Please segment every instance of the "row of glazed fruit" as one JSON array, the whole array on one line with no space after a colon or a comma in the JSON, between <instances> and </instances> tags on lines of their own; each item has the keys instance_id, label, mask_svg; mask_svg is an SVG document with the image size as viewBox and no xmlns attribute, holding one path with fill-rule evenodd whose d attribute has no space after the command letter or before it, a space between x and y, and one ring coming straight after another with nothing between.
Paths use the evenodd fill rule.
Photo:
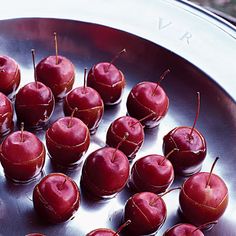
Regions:
<instances>
[{"instance_id":1,"label":"row of glazed fruit","mask_svg":"<svg viewBox=\"0 0 236 236\"><path fill-rule=\"evenodd\" d=\"M115 194L125 186L129 175L129 165L126 154L130 159L134 158L144 139L143 125L150 128L155 127L166 113L169 105L169 100L159 83L143 82L137 85L131 90L127 102L127 111L132 117L126 116L118 119L112 123L107 134L107 144L115 148L103 148L91 153L85 162L83 167L82 182L90 192L101 197ZM89 143L88 127L91 133L95 132L101 119L104 108L103 102L108 105L119 103L125 84L124 75L111 63L99 63L90 70L88 77L88 83L91 87L85 86L75 89L66 96L64 103L65 114L73 116L59 119L47 130L46 137L48 150L52 159L60 164L69 165L76 163L87 150ZM202 135L195 128L195 123L192 127L179 127L171 131L164 139L164 153L172 163L164 157L157 155L150 155L137 161L132 170L130 184L137 188L143 187L148 184L150 188L154 188L154 192L164 192L173 181L173 171L172 164L177 174L189 175L199 171L206 154L206 143ZM26 127L39 127L49 120L54 107L54 97L59 101L71 88L71 76L67 83L63 80L50 82L50 78L57 78L57 69L48 70L44 75L51 75L45 79L45 83L51 83L51 90L40 82L39 75L37 75L37 66L35 72L35 82L29 84L20 89L16 96L16 110L18 123L24 122ZM6 176L17 181L26 181L38 174L43 166L45 158L45 148L36 137L31 136L29 132L24 131L22 126L22 130L11 134L4 141L1 147L1 160ZM203 196L210 187L212 194L208 200L208 207L216 209L213 215L219 217L225 209L228 201L228 189L219 177L208 178L205 174L201 177L208 182L201 186ZM166 162L171 170L170 179L164 184L151 183L156 180L154 172L156 168L161 172L158 168L165 166ZM8 148L15 151L11 146L14 141L19 144L16 148L22 145L28 146L32 140L35 145L31 151L36 156L26 155L25 151L16 150L20 155L17 160ZM63 63L63 57L56 55L43 60L47 68L59 68L63 65L62 71L67 67ZM12 120L5 114L12 113L7 111L2 117L7 117L2 126L10 128L13 124ZM57 186L57 191L62 191L69 179L65 176ZM217 203L214 199L216 193L219 189L222 195L217 199L221 199L223 204L219 211ZM101 166L101 173L95 165L97 158L107 156ZM119 182L119 177L115 177L118 164L122 164L119 175L123 178ZM198 201L192 196L191 192L186 195L191 197L192 202L196 203ZM114 176L114 181L109 181L104 175ZM43 211L45 207L45 200L37 212ZM115 165L104 173L104 168L110 165ZM131 220L131 224L127 226L127 230L134 225L134 220ZM19 162L22 166L23 174L19 173ZM39 201L44 199L39 191L34 190L39 193ZM147 167L151 167L146 173L141 171ZM150 176L148 180L142 181L145 175ZM34 176L23 176L31 172ZM62 85L66 87L58 93ZM100 104L90 104L94 100ZM200 202L199 209L204 212ZM165 76L168 70L161 77L161 81ZM205 224L213 220L206 219ZM138 191L153 191L148 189ZM55 90L54 96L50 92ZM92 85L97 91L91 89ZM42 100L42 94L46 96ZM116 150L120 148L123 152ZM157 180L166 179L162 177ZM195 189L199 191L199 186Z\"/></svg>"}]
</instances>

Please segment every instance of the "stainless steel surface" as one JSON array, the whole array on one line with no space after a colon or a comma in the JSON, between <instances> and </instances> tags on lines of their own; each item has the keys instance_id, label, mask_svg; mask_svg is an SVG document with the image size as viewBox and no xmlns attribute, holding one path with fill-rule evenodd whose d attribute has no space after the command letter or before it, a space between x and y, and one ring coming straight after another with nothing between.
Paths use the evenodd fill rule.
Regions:
<instances>
[{"instance_id":1,"label":"stainless steel surface","mask_svg":"<svg viewBox=\"0 0 236 236\"><path fill-rule=\"evenodd\" d=\"M142 80L156 81L163 70L167 68L171 68L172 74L162 83L170 99L170 109L166 117L157 129L146 130L146 137L144 145L138 154L137 158L149 153L161 153L162 138L169 130L179 125L191 125L195 114L195 92L200 90L202 97L202 104L200 116L197 127L205 136L208 146L208 154L202 170L208 170L213 160L217 156L222 157L214 171L225 179L230 191L230 204L225 214L211 232L205 234L218 236L227 235L236 235L235 229L236 209L236 181L234 156L236 151L235 143L236 139L235 88L233 81L236 70L232 65L235 58L235 33L232 28L189 7L173 1L158 1L163 12L162 14L170 16L175 9L174 17L179 21L183 20L181 14L189 16L187 24L173 26L168 33L162 28L169 22L155 18L155 26L163 29L161 33L155 28L158 32L151 32L152 23L147 30L143 25L133 26L132 16L130 24L119 24L115 21L108 21L105 14L106 23L144 37L152 41L147 41L130 34L99 25L67 20L41 19L21 19L0 21L0 53L9 55L18 61L22 69L22 85L33 79L33 73L31 60L30 49L35 47L38 61L43 57L53 53L53 46L52 33L57 30L59 37L60 53L71 59L75 64L77 70L76 85L81 85L83 80L82 72L84 67L89 67L100 61L109 60L116 52L125 47L129 53L117 62L117 66L123 71L127 79L127 86L121 104L106 109L103 120L96 134L92 136L92 142L87 154L99 147L104 146L105 133L110 123L116 118L126 113L125 102L129 91L133 85ZM93 229L100 227L110 227L115 229L120 223L122 211L125 202L131 194L127 188L110 201L94 201L82 191L82 204L74 219L68 222L57 225L46 225L36 215L33 209L32 198L32 189L38 180L26 185L15 185L6 180L1 168L0 175L0 235L24 235L30 232L40 232L49 235L83 235ZM177 214L178 204L178 191L164 197L168 210L168 219L157 235L161 235L164 230L180 220ZM196 35L193 42L178 39L180 30L191 26ZM66 171L79 185L81 167L76 168L78 169ZM51 122L63 115L62 106L58 104ZM57 171L51 164L48 159L43 173ZM206 32L193 28L202 22ZM101 15L101 19L94 17L90 20L105 24ZM178 177L172 186L177 186L184 180ZM36 134L44 141L44 130ZM73 18L73 13L67 18ZM167 8L168 3L172 8ZM184 59L174 53L181 55ZM216 84L223 85L223 88ZM165 46L168 50L160 46ZM215 40L215 44L211 43Z\"/></svg>"}]
</instances>

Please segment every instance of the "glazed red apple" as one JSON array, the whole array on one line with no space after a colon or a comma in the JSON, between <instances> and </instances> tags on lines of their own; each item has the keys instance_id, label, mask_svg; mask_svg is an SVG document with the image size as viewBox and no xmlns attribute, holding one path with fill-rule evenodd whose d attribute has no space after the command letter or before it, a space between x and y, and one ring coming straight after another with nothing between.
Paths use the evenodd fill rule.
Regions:
<instances>
[{"instance_id":1,"label":"glazed red apple","mask_svg":"<svg viewBox=\"0 0 236 236\"><path fill-rule=\"evenodd\" d=\"M74 181L69 177L61 173L51 173L43 178L35 187L33 193L33 201L34 207L36 211L42 219L51 223L59 223L70 219L73 215L78 209L80 204L80 193L78 187Z\"/></svg>"},{"instance_id":2,"label":"glazed red apple","mask_svg":"<svg viewBox=\"0 0 236 236\"><path fill-rule=\"evenodd\" d=\"M113 64L112 64L117 57L122 53L127 51L124 48L110 63L108 62L101 62L93 66L90 70L88 76L88 86L89 86L95 89L101 96L105 105L113 105L119 103L121 100L123 91L126 84L125 78L122 72Z\"/></svg>"},{"instance_id":3,"label":"glazed red apple","mask_svg":"<svg viewBox=\"0 0 236 236\"><path fill-rule=\"evenodd\" d=\"M206 156L207 148L206 141L204 137L195 127L198 117L200 109L200 93L197 93L198 97L198 103L197 110L194 122L193 127L182 126L172 129L168 134L164 136L163 141L163 151L165 155L175 148L179 151L174 152L170 155L169 159L172 163L176 174L186 176L191 175L195 173L200 171L203 162Z\"/></svg>"},{"instance_id":4,"label":"glazed red apple","mask_svg":"<svg viewBox=\"0 0 236 236\"><path fill-rule=\"evenodd\" d=\"M39 128L45 125L49 120L54 110L55 102L53 95L51 91L48 87L43 84L39 82L31 82L22 87L19 91L16 96L15 106L17 117L18 123L24 122L26 127L35 128Z\"/></svg>"},{"instance_id":5,"label":"glazed red apple","mask_svg":"<svg viewBox=\"0 0 236 236\"><path fill-rule=\"evenodd\" d=\"M165 203L161 197L153 193L149 192L144 192L140 193L137 193L130 198L128 200L125 205L124 212L124 220L130 220L131 222L126 228L128 235L136 236L141 235L146 235L153 234L162 226L166 219L167 212Z\"/></svg>"},{"instance_id":6,"label":"glazed red apple","mask_svg":"<svg viewBox=\"0 0 236 236\"><path fill-rule=\"evenodd\" d=\"M13 130L13 125L14 127L13 120L13 109L12 105L10 101L4 94L0 92L0 138L1 138L6 135Z\"/></svg>"},{"instance_id":7,"label":"glazed red apple","mask_svg":"<svg viewBox=\"0 0 236 236\"><path fill-rule=\"evenodd\" d=\"M59 119L51 125L51 127L47 130L46 135L46 143L48 151L52 160L60 165L64 166L68 166L73 165L81 161L81 157L84 155L88 148L90 143L90 136L89 131L86 125L79 119L75 117L64 117Z\"/></svg>"},{"instance_id":8,"label":"glazed red apple","mask_svg":"<svg viewBox=\"0 0 236 236\"><path fill-rule=\"evenodd\" d=\"M146 191L156 193L160 193L166 191L166 190L172 183L174 179L174 170L172 165L170 161L165 157L160 155L152 154L153 155L148 155L141 158L136 161L133 166L131 170L131 173L129 181L129 186L137 192L144 192Z\"/></svg>"},{"instance_id":9,"label":"glazed red apple","mask_svg":"<svg viewBox=\"0 0 236 236\"><path fill-rule=\"evenodd\" d=\"M164 236L204 236L204 235L201 230L196 227L196 226L189 224L184 223L186 224L181 223L183 224L178 224L172 227L166 231L165 232L163 235Z\"/></svg>"},{"instance_id":10,"label":"glazed red apple","mask_svg":"<svg viewBox=\"0 0 236 236\"><path fill-rule=\"evenodd\" d=\"M129 173L129 163L127 158L123 152L114 148L108 147L103 147L91 153L87 158L83 166L82 173L82 178L81 178L83 186L90 192L94 195L98 197L111 197L123 189L128 179Z\"/></svg>"},{"instance_id":11,"label":"glazed red apple","mask_svg":"<svg viewBox=\"0 0 236 236\"><path fill-rule=\"evenodd\" d=\"M20 83L20 71L19 66L15 60L7 56L3 55L1 55L0 58L0 92L4 93L6 95L11 97L13 95L14 97L14 94L18 87Z\"/></svg>"},{"instance_id":12,"label":"glazed red apple","mask_svg":"<svg viewBox=\"0 0 236 236\"><path fill-rule=\"evenodd\" d=\"M142 124L147 128L153 128L157 126L161 120L166 114L168 110L169 104L169 100L165 92L161 86L159 81L159 83L150 82L146 81L145 82L141 82L134 86L130 92L127 99L127 110L129 115L139 120L142 120ZM161 76L161 80L164 79L165 75L170 71L168 70ZM142 118L147 117L146 120Z\"/></svg>"},{"instance_id":13,"label":"glazed red apple","mask_svg":"<svg viewBox=\"0 0 236 236\"><path fill-rule=\"evenodd\" d=\"M65 97L64 104L64 112L66 116L70 115L72 111L76 108L78 109L75 113L75 117L76 117L82 120L88 127L91 133L91 134L95 133L101 121L104 111L104 106L101 97L97 91L92 88L88 87L79 87L74 89Z\"/></svg>"},{"instance_id":14,"label":"glazed red apple","mask_svg":"<svg viewBox=\"0 0 236 236\"><path fill-rule=\"evenodd\" d=\"M128 116L123 116L119 118L112 122L107 132L106 139L106 144L110 146L111 147L117 147L118 145L122 140L125 134L128 134L128 137L122 143L119 147L120 150L130 159L131 159L135 158L136 154L141 147L144 141L144 131L142 126L140 122L136 119L132 117Z\"/></svg>"},{"instance_id":15,"label":"glazed red apple","mask_svg":"<svg viewBox=\"0 0 236 236\"><path fill-rule=\"evenodd\" d=\"M17 182L27 182L31 180L37 176L41 171L44 165L45 159L45 149L43 143L33 134L29 132L21 130L22 131L16 131L11 134L5 139L1 145L0 157L3 168L6 176L10 179Z\"/></svg>"},{"instance_id":16,"label":"glazed red apple","mask_svg":"<svg viewBox=\"0 0 236 236\"><path fill-rule=\"evenodd\" d=\"M27 84L19 90L16 96L15 106L17 117L18 124L23 122L26 127L37 129L45 125L49 120L53 112L55 105L55 100L53 95L51 89L46 86L42 83L37 81L37 77L35 71L35 54L34 49L31 49L32 55L34 73L34 77L35 81Z\"/></svg>"},{"instance_id":17,"label":"glazed red apple","mask_svg":"<svg viewBox=\"0 0 236 236\"><path fill-rule=\"evenodd\" d=\"M227 207L228 203L228 190L226 185L222 179L219 176L212 173L213 168L216 162L216 160L213 165L210 173L204 172L197 173L192 176L184 182L180 194L179 199L180 205L180 209L183 216L187 221L197 226L205 224L209 222L216 221L222 216Z\"/></svg>"},{"instance_id":18,"label":"glazed red apple","mask_svg":"<svg viewBox=\"0 0 236 236\"><path fill-rule=\"evenodd\" d=\"M36 67L36 75L38 80L50 88L56 100L60 100L72 89L74 82L75 74L75 70L74 66L70 60L63 56L58 55L57 46L56 47L56 55L49 56L41 60Z\"/></svg>"},{"instance_id":19,"label":"glazed red apple","mask_svg":"<svg viewBox=\"0 0 236 236\"><path fill-rule=\"evenodd\" d=\"M88 236L119 236L119 234L125 227L131 223L131 222L129 219L128 221L121 225L117 231L115 233L113 230L105 228L96 229L85 235Z\"/></svg>"}]
</instances>

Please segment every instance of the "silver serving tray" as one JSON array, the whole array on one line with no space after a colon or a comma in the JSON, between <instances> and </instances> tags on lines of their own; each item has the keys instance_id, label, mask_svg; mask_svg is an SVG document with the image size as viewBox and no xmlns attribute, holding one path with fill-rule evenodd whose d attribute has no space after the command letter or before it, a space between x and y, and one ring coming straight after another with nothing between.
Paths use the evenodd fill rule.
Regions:
<instances>
[{"instance_id":1,"label":"silver serving tray","mask_svg":"<svg viewBox=\"0 0 236 236\"><path fill-rule=\"evenodd\" d=\"M126 100L129 90L137 83L144 80L157 81L159 76L165 69L170 68L172 72L162 84L170 99L170 108L167 115L158 128L145 131L145 143L136 158L149 154L155 153L162 154L162 137L174 127L182 125L192 125L195 113L196 101L196 92L200 90L202 105L197 127L206 138L208 147L208 154L203 166L203 171L209 171L211 164L216 156L221 157L214 171L226 181L230 194L230 200L229 205L224 215L213 229L205 234L215 236L230 235L236 235L236 189L235 161L236 145L236 119L235 86L232 80L236 73L232 63L235 56L235 32L233 27L199 10L182 3L177 3L173 1L157 1L161 9L167 10L164 5L170 4L175 11L175 18L181 20L181 13L188 16L187 26L197 25L199 18L205 28L201 33L194 27L193 31L199 36L217 41L214 46L211 41L204 41L204 45L196 45L200 40L196 40L192 43L188 35L182 39L171 37L177 33L175 25L172 33L165 32L163 27L169 23L161 18L155 18L155 23L158 23L160 44L153 40L153 36L149 29L145 32L137 32L138 27L133 26L129 29L130 23L120 31L123 26L115 21L107 22L106 26L95 24L95 22L105 24L95 16L89 20L89 14L81 19L85 21L95 21L91 23L72 20L41 18L22 18L0 21L0 54L6 54L16 59L20 63L22 78L21 86L33 80L33 73L30 48L35 48L37 61L53 53L53 31L57 32L59 36L59 52L72 60L76 67L76 82L74 87L83 84L83 67L90 67L95 63L102 61L109 61L115 54L123 48L127 48L127 54L119 59L116 64L123 72L127 80L127 84L121 104L111 107L106 107L103 119L96 134L91 137L91 145L85 157L94 150L105 145L105 137L108 127L113 120L122 115L126 114ZM40 232L50 236L56 235L83 236L94 228L107 227L115 229L121 224L122 210L126 201L132 194L127 187L113 199L107 200L95 201L82 191L81 206L73 219L65 223L54 225L45 224L34 212L32 200L32 191L39 178L29 184L17 185L7 181L0 167L0 235L17 235L22 236L31 232ZM167 228L180 221L178 214L178 190L163 197L167 204L168 214L167 219L164 225L156 235L161 235ZM80 185L81 165L72 170L62 170L54 169L48 157L42 175L57 171L61 171L69 175ZM58 103L50 123L63 116L62 104ZM172 187L179 186L185 179L177 177ZM45 130L35 132L44 141ZM204 49L209 49L203 54L199 53ZM217 63L217 58L221 56L221 61ZM133 35L143 35L143 38ZM138 6L143 7L140 1ZM197 20L192 22L192 17ZM214 37L220 36L220 40ZM222 42L228 42L227 46ZM224 48L218 48L222 44ZM118 29L110 28L109 25ZM164 14L171 14L164 11ZM221 76L225 73L225 77Z\"/></svg>"}]
</instances>

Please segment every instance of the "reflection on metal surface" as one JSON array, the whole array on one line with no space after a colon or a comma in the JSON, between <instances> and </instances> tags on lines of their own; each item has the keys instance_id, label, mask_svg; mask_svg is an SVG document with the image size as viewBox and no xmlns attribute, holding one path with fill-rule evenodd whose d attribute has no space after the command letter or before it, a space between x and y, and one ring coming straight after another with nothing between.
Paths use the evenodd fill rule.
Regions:
<instances>
[{"instance_id":1,"label":"reflection on metal surface","mask_svg":"<svg viewBox=\"0 0 236 236\"><path fill-rule=\"evenodd\" d=\"M181 58L172 52L155 44L127 33L98 25L66 20L40 19L20 19L0 22L0 38L1 44L0 53L14 57L19 63L22 69L22 86L26 83L33 80L33 73L30 52L30 48L35 48L38 61L43 57L53 54L52 39L52 32L56 31L59 36L60 53L72 60L76 67L77 73L74 87L83 84L83 67L90 67L95 63L101 61L109 61L115 53L123 48L127 48L127 54L118 60L116 65L122 70L127 79L127 85L121 103L113 107L106 107L103 119L95 135L91 136L91 144L86 156L94 150L105 145L105 138L106 132L111 122L118 117L126 114L126 100L129 90L137 83L144 80L155 81L166 68L171 68L171 74L162 84L170 99L170 108L167 115L158 128L145 131L145 142L137 156L137 159L145 155L154 153L162 154L162 137L175 126L184 125L191 125L195 114L195 95L197 91L201 92L202 98L202 107L197 127L206 138L208 147L208 154L203 166L203 170L208 171L212 162L216 156L220 156L221 160L213 171L225 179L230 191L230 204L225 214L218 224L210 231L204 234L210 236L235 235L235 218L236 192L234 187L236 183L234 154L236 153L236 135L234 131L236 127L236 105L230 96L226 93L203 72L186 60ZM1 169L0 176L0 193L1 199L0 206L6 206L7 214L0 218L0 234L7 235L23 235L30 232L40 232L50 236L57 235L81 236L95 228L104 227L110 227L116 229L121 222L122 216L122 210L126 201L133 194L127 187L113 199L96 201L81 189L82 195L81 206L73 220L57 225L48 225L38 218L33 209L32 201L30 200L33 188L38 180L25 185L15 185L6 180ZM178 192L173 192L164 197L168 212L167 221L157 235L161 235L164 230L181 220L177 214L178 204ZM67 174L80 185L81 165L73 170L62 170L55 168L47 157L44 173L62 171ZM61 104L57 104L51 123L60 117L64 116ZM176 177L173 186L178 186L183 182L184 178ZM44 130L37 132L38 137L44 141ZM14 224L11 223L14 217Z\"/></svg>"}]
</instances>

